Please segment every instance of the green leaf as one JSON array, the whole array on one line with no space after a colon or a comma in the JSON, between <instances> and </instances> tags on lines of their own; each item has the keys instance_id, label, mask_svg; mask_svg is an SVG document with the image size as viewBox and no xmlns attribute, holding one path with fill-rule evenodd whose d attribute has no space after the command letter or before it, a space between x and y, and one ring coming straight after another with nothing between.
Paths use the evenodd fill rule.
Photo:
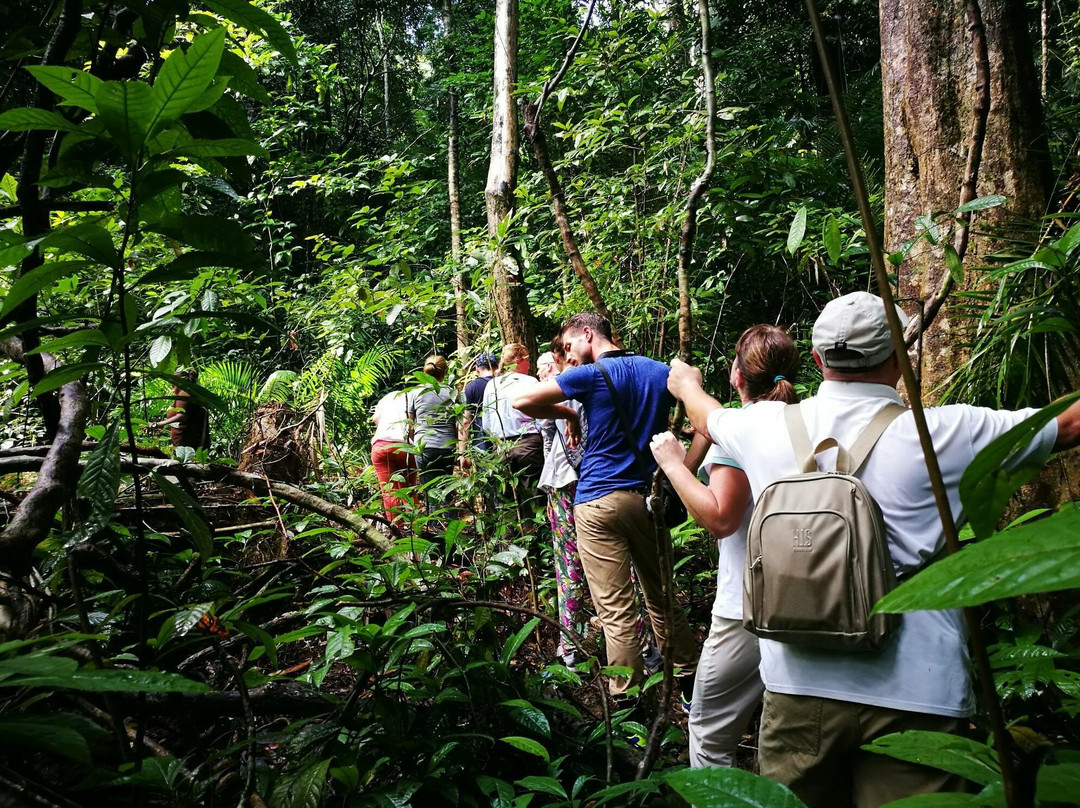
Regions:
<instances>
[{"instance_id":1,"label":"green leaf","mask_svg":"<svg viewBox=\"0 0 1080 808\"><path fill-rule=\"evenodd\" d=\"M98 117L104 124L131 166L141 162L141 153L149 132L150 125L154 120L157 103L151 86L138 81L116 82L111 81L103 83L94 96L98 105Z\"/></svg>"},{"instance_id":2,"label":"green leaf","mask_svg":"<svg viewBox=\"0 0 1080 808\"><path fill-rule=\"evenodd\" d=\"M980 197L962 205L956 209L955 214L957 216L970 212L983 210L1000 206L1007 202L1007 198L1001 195L987 195L989 196Z\"/></svg>"},{"instance_id":3,"label":"green leaf","mask_svg":"<svg viewBox=\"0 0 1080 808\"><path fill-rule=\"evenodd\" d=\"M23 107L10 110L0 114L0 129L12 131L33 131L37 130L74 132L79 127L59 113L40 109Z\"/></svg>"},{"instance_id":4,"label":"green leaf","mask_svg":"<svg viewBox=\"0 0 1080 808\"><path fill-rule=\"evenodd\" d=\"M98 329L83 329L60 337L52 339L32 350L25 353L32 354L46 352L54 354L59 351L74 348L81 348L91 345L109 347L110 343L104 333Z\"/></svg>"},{"instance_id":5,"label":"green leaf","mask_svg":"<svg viewBox=\"0 0 1080 808\"><path fill-rule=\"evenodd\" d=\"M833 216L828 216L823 234L823 241L830 259L833 264L838 264L842 253L840 229L838 220Z\"/></svg>"},{"instance_id":6,"label":"green leaf","mask_svg":"<svg viewBox=\"0 0 1080 808\"><path fill-rule=\"evenodd\" d=\"M1080 793L1080 764L1072 763L1069 764L1045 765L1038 770L1037 777L1036 796L1040 802L1059 802L1074 805Z\"/></svg>"},{"instance_id":7,"label":"green leaf","mask_svg":"<svg viewBox=\"0 0 1080 808\"><path fill-rule=\"evenodd\" d=\"M327 772L331 761L327 759L312 765L294 775L284 776L278 781L270 795L269 808L318 808L327 779Z\"/></svg>"},{"instance_id":8,"label":"green leaf","mask_svg":"<svg viewBox=\"0 0 1080 808\"><path fill-rule=\"evenodd\" d=\"M279 21L267 12L243 0L203 0L203 4L219 15L252 32L262 32L270 44L295 66L298 65L295 48L291 39Z\"/></svg>"},{"instance_id":9,"label":"green leaf","mask_svg":"<svg viewBox=\"0 0 1080 808\"><path fill-rule=\"evenodd\" d=\"M190 495L177 485L161 474L155 472L150 475L164 495L174 507L177 514L180 518L188 532L199 554L204 562L210 558L213 550L213 539L212 534L201 512L199 505Z\"/></svg>"},{"instance_id":10,"label":"green leaf","mask_svg":"<svg viewBox=\"0 0 1080 808\"><path fill-rule=\"evenodd\" d=\"M944 253L948 271L954 283L958 285L962 283L964 276L964 270L962 262L955 248L950 244L944 244Z\"/></svg>"},{"instance_id":11,"label":"green leaf","mask_svg":"<svg viewBox=\"0 0 1080 808\"><path fill-rule=\"evenodd\" d=\"M276 650L277 646L273 636L259 626L243 621L232 621L230 625L263 647L270 662L276 669L279 665Z\"/></svg>"},{"instance_id":12,"label":"green leaf","mask_svg":"<svg viewBox=\"0 0 1080 808\"><path fill-rule=\"evenodd\" d=\"M620 783L603 789L591 795L588 803L592 808L596 808L618 799L617 806L624 806L632 804L627 795L643 796L660 793L660 785L655 779L649 779Z\"/></svg>"},{"instance_id":13,"label":"green leaf","mask_svg":"<svg viewBox=\"0 0 1080 808\"><path fill-rule=\"evenodd\" d=\"M536 792L549 794L566 800L568 796L562 785L554 777L533 776L529 776L516 781L516 785L531 792Z\"/></svg>"},{"instance_id":14,"label":"green leaf","mask_svg":"<svg viewBox=\"0 0 1080 808\"><path fill-rule=\"evenodd\" d=\"M245 267L250 257L231 255L219 252L195 251L190 251L178 257L168 264L154 269L146 273L137 281L136 285L151 283L163 283L194 278L201 269L208 267L227 267L238 268Z\"/></svg>"},{"instance_id":15,"label":"green leaf","mask_svg":"<svg viewBox=\"0 0 1080 808\"><path fill-rule=\"evenodd\" d=\"M919 731L909 731L882 736L861 748L867 751L888 756L905 761L930 766L962 777L984 786L999 780L1001 775L993 750L986 745L966 738L946 733Z\"/></svg>"},{"instance_id":16,"label":"green leaf","mask_svg":"<svg viewBox=\"0 0 1080 808\"><path fill-rule=\"evenodd\" d=\"M880 808L1007 808L1003 798L996 799L991 796L982 794L950 793L932 793L915 795L886 803Z\"/></svg>"},{"instance_id":17,"label":"green leaf","mask_svg":"<svg viewBox=\"0 0 1080 808\"><path fill-rule=\"evenodd\" d=\"M21 276L11 285L0 308L0 318L4 318L19 305L43 289L52 285L59 279L90 268L93 266L89 261L72 261L50 262L42 265Z\"/></svg>"},{"instance_id":18,"label":"green leaf","mask_svg":"<svg viewBox=\"0 0 1080 808\"><path fill-rule=\"evenodd\" d=\"M1042 465L1030 463L1015 469L1007 469L1007 460L1018 448L1028 446L1041 429L1080 398L1079 392L1065 397L1044 408L993 441L977 455L962 476L959 486L959 494L966 514L977 537L984 538L992 534L1008 501L1016 489L1034 475Z\"/></svg>"},{"instance_id":19,"label":"green leaf","mask_svg":"<svg viewBox=\"0 0 1080 808\"><path fill-rule=\"evenodd\" d=\"M56 368L45 375L34 388L31 394L32 399L57 389L68 383L81 379L92 372L105 367L103 362L81 362Z\"/></svg>"},{"instance_id":20,"label":"green leaf","mask_svg":"<svg viewBox=\"0 0 1080 808\"><path fill-rule=\"evenodd\" d=\"M41 241L39 247L43 249L47 248L59 251L73 252L109 267L116 267L119 262L118 252L108 231L100 225L92 223L84 223L53 231Z\"/></svg>"},{"instance_id":21,"label":"green leaf","mask_svg":"<svg viewBox=\"0 0 1080 808\"><path fill-rule=\"evenodd\" d=\"M1080 587L1080 509L1066 505L1061 511L1048 518L1009 529L979 542L967 544L960 552L937 561L883 597L874 608L874 612L890 613L972 606L1019 595L1055 591Z\"/></svg>"},{"instance_id":22,"label":"green leaf","mask_svg":"<svg viewBox=\"0 0 1080 808\"><path fill-rule=\"evenodd\" d=\"M225 28L217 28L194 38L186 51L178 47L167 58L153 86L154 110L147 128L147 132L154 132L165 122L178 118L191 108L215 78L224 47Z\"/></svg>"},{"instance_id":23,"label":"green leaf","mask_svg":"<svg viewBox=\"0 0 1080 808\"><path fill-rule=\"evenodd\" d=\"M501 656L501 662L506 666L541 620L535 617L529 620L523 627L506 641Z\"/></svg>"},{"instance_id":24,"label":"green leaf","mask_svg":"<svg viewBox=\"0 0 1080 808\"><path fill-rule=\"evenodd\" d=\"M75 671L66 676L15 676L0 680L0 687L38 687L63 690L74 690L86 692L165 692L198 693L209 692L209 686L172 673L110 669L102 670L84 670Z\"/></svg>"},{"instance_id":25,"label":"green leaf","mask_svg":"<svg viewBox=\"0 0 1080 808\"><path fill-rule=\"evenodd\" d=\"M236 138L225 138L216 140L195 140L166 153L167 156L218 157L237 157L250 156L269 157L269 152L260 145L251 140Z\"/></svg>"},{"instance_id":26,"label":"green leaf","mask_svg":"<svg viewBox=\"0 0 1080 808\"><path fill-rule=\"evenodd\" d=\"M84 735L76 729L78 717L64 714L56 715L11 715L0 722L0 748L17 749L27 749L63 757L84 765L91 764L89 743Z\"/></svg>"},{"instance_id":27,"label":"green leaf","mask_svg":"<svg viewBox=\"0 0 1080 808\"><path fill-rule=\"evenodd\" d=\"M271 103L270 95L261 84L255 71L245 59L234 51L226 49L223 53L221 62L219 66L219 74L225 74L230 77L229 86L234 90L261 104L267 105Z\"/></svg>"},{"instance_id":28,"label":"green leaf","mask_svg":"<svg viewBox=\"0 0 1080 808\"><path fill-rule=\"evenodd\" d=\"M515 699L501 703L511 709L511 715L516 722L525 728L541 736L550 737L551 731L549 722L545 714L530 703L522 699Z\"/></svg>"},{"instance_id":29,"label":"green leaf","mask_svg":"<svg viewBox=\"0 0 1080 808\"><path fill-rule=\"evenodd\" d=\"M236 256L249 256L254 247L253 241L237 221L220 217L204 215L168 215L147 226L148 230L159 233L200 250L215 252Z\"/></svg>"},{"instance_id":30,"label":"green leaf","mask_svg":"<svg viewBox=\"0 0 1080 808\"><path fill-rule=\"evenodd\" d=\"M61 99L61 104L77 106L93 113L97 113L96 93L103 81L87 72L63 66L38 66L26 68L39 82Z\"/></svg>"},{"instance_id":31,"label":"green leaf","mask_svg":"<svg viewBox=\"0 0 1080 808\"><path fill-rule=\"evenodd\" d=\"M192 400L203 405L222 412L228 411L229 405L222 397L195 383L171 373L167 373L141 368L137 371L148 377L161 379L168 382L170 386L174 385L190 395Z\"/></svg>"},{"instance_id":32,"label":"green leaf","mask_svg":"<svg viewBox=\"0 0 1080 808\"><path fill-rule=\"evenodd\" d=\"M806 231L807 210L805 206L799 209L794 218L790 227L787 239L787 251L793 256L802 242Z\"/></svg>"},{"instance_id":33,"label":"green leaf","mask_svg":"<svg viewBox=\"0 0 1080 808\"><path fill-rule=\"evenodd\" d=\"M541 758L546 762L550 762L550 757L548 752L544 746L533 739L521 736L505 736L499 740L527 753Z\"/></svg>"},{"instance_id":34,"label":"green leaf","mask_svg":"<svg viewBox=\"0 0 1080 808\"><path fill-rule=\"evenodd\" d=\"M102 438L87 459L86 464L77 486L78 497L89 501L91 508L89 519L78 531L86 538L93 536L111 520L121 476L121 469L119 449L119 422L114 422L106 430Z\"/></svg>"},{"instance_id":35,"label":"green leaf","mask_svg":"<svg viewBox=\"0 0 1080 808\"><path fill-rule=\"evenodd\" d=\"M151 344L149 352L149 359L152 365L156 367L167 359L172 350L173 342L170 336L158 336Z\"/></svg>"},{"instance_id":36,"label":"green leaf","mask_svg":"<svg viewBox=\"0 0 1080 808\"><path fill-rule=\"evenodd\" d=\"M706 768L702 769L683 769L666 776L665 780L677 793L697 808L805 808L804 804L789 790L778 783L737 768Z\"/></svg>"},{"instance_id":37,"label":"green leaf","mask_svg":"<svg viewBox=\"0 0 1080 808\"><path fill-rule=\"evenodd\" d=\"M211 602L204 602L185 608L179 610L174 614L172 622L175 633L180 636L185 636L208 614L212 613L214 604Z\"/></svg>"}]
</instances>

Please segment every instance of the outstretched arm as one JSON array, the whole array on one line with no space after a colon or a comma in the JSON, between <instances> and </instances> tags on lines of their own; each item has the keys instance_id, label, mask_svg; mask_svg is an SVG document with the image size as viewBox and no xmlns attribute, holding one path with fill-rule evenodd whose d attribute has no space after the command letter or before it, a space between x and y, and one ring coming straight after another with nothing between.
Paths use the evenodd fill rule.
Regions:
<instances>
[{"instance_id":1,"label":"outstretched arm","mask_svg":"<svg viewBox=\"0 0 1080 808\"><path fill-rule=\"evenodd\" d=\"M671 368L668 378L668 390L685 405L687 417L698 432L708 436L708 416L713 410L721 408L721 404L703 390L701 371L676 358L671 361Z\"/></svg>"},{"instance_id":2,"label":"outstretched arm","mask_svg":"<svg viewBox=\"0 0 1080 808\"><path fill-rule=\"evenodd\" d=\"M1080 445L1080 401L1074 403L1064 412L1057 417L1058 435L1054 447L1054 451L1061 451Z\"/></svg>"},{"instance_id":3,"label":"outstretched arm","mask_svg":"<svg viewBox=\"0 0 1080 808\"><path fill-rule=\"evenodd\" d=\"M548 380L529 387L511 401L511 406L534 418L543 419L562 419L568 421L577 421L577 413L571 408L561 403L567 398L556 381Z\"/></svg>"},{"instance_id":4,"label":"outstretched arm","mask_svg":"<svg viewBox=\"0 0 1080 808\"><path fill-rule=\"evenodd\" d=\"M681 442L668 431L655 436L649 444L655 458L695 521L719 539L728 536L739 528L750 499L750 490L748 481L741 469L723 465L714 465L710 473L709 485L705 486L685 464L686 452Z\"/></svg>"}]
</instances>

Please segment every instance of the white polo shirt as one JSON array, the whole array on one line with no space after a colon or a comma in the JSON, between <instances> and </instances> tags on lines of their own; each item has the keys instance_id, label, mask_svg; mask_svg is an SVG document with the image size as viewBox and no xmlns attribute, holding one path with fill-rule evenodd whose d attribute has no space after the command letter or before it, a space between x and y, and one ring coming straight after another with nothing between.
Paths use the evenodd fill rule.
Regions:
<instances>
[{"instance_id":1,"label":"white polo shirt","mask_svg":"<svg viewBox=\"0 0 1080 808\"><path fill-rule=\"evenodd\" d=\"M719 547L717 581L717 590L712 610L714 616L732 620L741 620L743 615L743 582L745 566L747 534L753 510L753 499L750 500L740 526L733 534L718 539ZM708 486L708 478L714 466L723 465L741 468L737 462L726 456L721 448L714 444L709 449L699 471L706 478L702 481Z\"/></svg>"},{"instance_id":2,"label":"white polo shirt","mask_svg":"<svg viewBox=\"0 0 1080 808\"><path fill-rule=\"evenodd\" d=\"M965 634L960 611L925 611L904 614L897 637L882 652L845 654L761 640L762 676L768 690L778 693L817 696L903 710L957 717L971 715L974 705ZM907 412L891 423L858 475L882 509L891 556L898 574L915 570L945 544L913 417ZM755 501L768 484L799 471L785 423L782 402L760 402L744 410L715 410L709 417L709 430L714 442L746 471ZM978 452L999 436L1037 411L1032 409L1010 412L960 405L927 408L926 417L956 522L964 521L958 491L960 477ZM802 409L813 446L830 436L848 448L877 412L889 403L904 403L894 389L878 384L825 381L816 397L804 401ZM1051 421L1028 447L1010 460L1011 464L1030 459L1042 462L1050 453L1057 436L1056 421ZM834 469L835 449L819 454L819 468Z\"/></svg>"},{"instance_id":3,"label":"white polo shirt","mask_svg":"<svg viewBox=\"0 0 1080 808\"><path fill-rule=\"evenodd\" d=\"M505 438L517 437L527 433L539 433L539 427L535 419L512 407L510 402L527 389L540 383L536 378L515 372L494 377L484 390L482 409L482 426L489 435Z\"/></svg>"}]
</instances>

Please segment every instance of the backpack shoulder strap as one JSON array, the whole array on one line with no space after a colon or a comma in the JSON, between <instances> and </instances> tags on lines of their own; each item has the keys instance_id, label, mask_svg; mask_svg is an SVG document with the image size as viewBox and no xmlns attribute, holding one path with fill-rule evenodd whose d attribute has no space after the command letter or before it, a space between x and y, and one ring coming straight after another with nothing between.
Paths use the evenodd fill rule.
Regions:
<instances>
[{"instance_id":1,"label":"backpack shoulder strap","mask_svg":"<svg viewBox=\"0 0 1080 808\"><path fill-rule=\"evenodd\" d=\"M891 403L878 412L850 447L850 473L855 475L867 459L880 437L888 426L907 409L899 404Z\"/></svg>"},{"instance_id":2,"label":"backpack shoulder strap","mask_svg":"<svg viewBox=\"0 0 1080 808\"><path fill-rule=\"evenodd\" d=\"M813 447L802 413L799 403L786 405L784 411L787 429L792 445L797 464L802 473L808 473L816 470Z\"/></svg>"},{"instance_id":3,"label":"backpack shoulder strap","mask_svg":"<svg viewBox=\"0 0 1080 808\"><path fill-rule=\"evenodd\" d=\"M610 394L615 409L622 427L625 439L632 451L640 472L644 477L643 481L645 485L649 484L648 466L632 434L629 419L622 405L621 400L602 361L598 360L594 363L602 375Z\"/></svg>"}]
</instances>

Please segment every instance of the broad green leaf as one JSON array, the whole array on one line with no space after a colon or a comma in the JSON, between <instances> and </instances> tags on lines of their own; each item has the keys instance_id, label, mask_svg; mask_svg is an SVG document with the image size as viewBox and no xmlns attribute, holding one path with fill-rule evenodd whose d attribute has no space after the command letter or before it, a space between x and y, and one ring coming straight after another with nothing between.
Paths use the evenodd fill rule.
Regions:
<instances>
[{"instance_id":1,"label":"broad green leaf","mask_svg":"<svg viewBox=\"0 0 1080 808\"><path fill-rule=\"evenodd\" d=\"M111 786L132 785L155 789L168 794L175 793L177 780L183 769L182 763L174 757L166 755L159 757L149 757L141 761L139 770L131 774L125 774L109 781ZM121 772L132 771L132 764L123 764L119 767Z\"/></svg>"},{"instance_id":2,"label":"broad green leaf","mask_svg":"<svg viewBox=\"0 0 1080 808\"><path fill-rule=\"evenodd\" d=\"M618 806L624 806L634 804L630 802L629 795L645 797L643 796L660 793L660 784L652 778L638 781L625 782L610 786L595 793L590 796L588 804L594 808L614 802Z\"/></svg>"},{"instance_id":3,"label":"broad green leaf","mask_svg":"<svg viewBox=\"0 0 1080 808\"><path fill-rule=\"evenodd\" d=\"M1007 203L1007 198L1001 195L987 195L989 196L980 197L962 205L956 209L955 214L958 216L965 213L979 211L999 206Z\"/></svg>"},{"instance_id":4,"label":"broad green leaf","mask_svg":"<svg viewBox=\"0 0 1080 808\"><path fill-rule=\"evenodd\" d=\"M546 793L566 800L568 796L565 790L558 780L552 777L534 776L529 776L515 782L516 785L531 792Z\"/></svg>"},{"instance_id":5,"label":"broad green leaf","mask_svg":"<svg viewBox=\"0 0 1080 808\"><path fill-rule=\"evenodd\" d=\"M91 508L90 518L76 531L86 538L91 537L107 524L112 516L121 475L121 468L119 448L119 422L114 422L106 430L104 435L87 459L86 464L77 486L78 497L89 501Z\"/></svg>"},{"instance_id":6,"label":"broad green leaf","mask_svg":"<svg viewBox=\"0 0 1080 808\"><path fill-rule=\"evenodd\" d=\"M224 253L236 256L249 256L254 247L252 239L237 221L216 216L196 215L170 215L148 225L147 229L161 234L199 250Z\"/></svg>"},{"instance_id":7,"label":"broad green leaf","mask_svg":"<svg viewBox=\"0 0 1080 808\"><path fill-rule=\"evenodd\" d=\"M243 0L203 0L203 4L219 15L252 32L262 32L269 43L291 62L294 66L298 64L294 45L290 37L278 20L267 12Z\"/></svg>"},{"instance_id":8,"label":"broad green leaf","mask_svg":"<svg viewBox=\"0 0 1080 808\"><path fill-rule=\"evenodd\" d=\"M168 264L149 271L138 280L136 285L151 283L163 283L194 278L201 269L208 267L226 267L239 268L245 266L248 261L248 256L240 256L210 251L190 251L178 257Z\"/></svg>"},{"instance_id":9,"label":"broad green leaf","mask_svg":"<svg viewBox=\"0 0 1080 808\"><path fill-rule=\"evenodd\" d=\"M322 793L326 783L330 759L312 765L296 774L282 777L276 784L270 796L269 808L317 808L321 803Z\"/></svg>"},{"instance_id":10,"label":"broad green leaf","mask_svg":"<svg viewBox=\"0 0 1080 808\"><path fill-rule=\"evenodd\" d=\"M874 608L874 612L894 613L931 609L947 609L977 605L1004 598L1080 587L1080 509L1067 505L1059 512L1048 518L1009 529L979 542L967 544L959 553L939 560L883 597Z\"/></svg>"},{"instance_id":11,"label":"broad green leaf","mask_svg":"<svg viewBox=\"0 0 1080 808\"><path fill-rule=\"evenodd\" d=\"M33 252L33 247L25 244L19 244L0 249L0 267L15 267Z\"/></svg>"},{"instance_id":12,"label":"broad green leaf","mask_svg":"<svg viewBox=\"0 0 1080 808\"><path fill-rule=\"evenodd\" d=\"M964 270L962 262L955 248L950 244L944 244L944 251L945 259L948 271L954 283L958 285L962 283L964 275Z\"/></svg>"},{"instance_id":13,"label":"broad green leaf","mask_svg":"<svg viewBox=\"0 0 1080 808\"><path fill-rule=\"evenodd\" d=\"M793 256L802 242L805 235L807 215L807 210L805 206L798 210L790 226L787 241L787 251Z\"/></svg>"},{"instance_id":14,"label":"broad green leaf","mask_svg":"<svg viewBox=\"0 0 1080 808\"><path fill-rule=\"evenodd\" d=\"M533 617L527 623L512 636L508 638L503 648L501 656L501 662L505 665L509 664L510 660L514 657L521 646L528 638L529 634L533 631L540 621L539 618Z\"/></svg>"},{"instance_id":15,"label":"broad green leaf","mask_svg":"<svg viewBox=\"0 0 1080 808\"><path fill-rule=\"evenodd\" d=\"M1018 448L1027 446L1042 428L1080 398L1080 393L1073 393L1044 408L993 441L975 457L962 476L959 486L959 494L966 514L977 537L984 538L992 534L1009 499L1017 488L1037 473L1042 464L1026 464L1016 469L1005 468L1008 459Z\"/></svg>"},{"instance_id":16,"label":"broad green leaf","mask_svg":"<svg viewBox=\"0 0 1080 808\"><path fill-rule=\"evenodd\" d=\"M8 290L0 310L0 318L6 317L12 310L43 289L50 286L61 278L89 269L93 266L89 261L72 261L50 262L35 268L17 279Z\"/></svg>"},{"instance_id":17,"label":"broad green leaf","mask_svg":"<svg viewBox=\"0 0 1080 808\"><path fill-rule=\"evenodd\" d=\"M826 222L823 234L823 241L830 259L833 264L838 264L841 257L842 250L839 223L835 216L829 216Z\"/></svg>"},{"instance_id":18,"label":"broad green leaf","mask_svg":"<svg viewBox=\"0 0 1080 808\"><path fill-rule=\"evenodd\" d=\"M188 532L199 554L204 562L210 558L213 550L213 539L212 534L202 514L198 504L189 494L162 474L152 473L151 476L166 498L173 506Z\"/></svg>"},{"instance_id":19,"label":"broad green leaf","mask_svg":"<svg viewBox=\"0 0 1080 808\"><path fill-rule=\"evenodd\" d=\"M95 345L109 348L110 343L104 333L98 329L83 329L66 335L52 339L32 350L25 353L32 354L45 352L52 353L71 348L83 348L89 345Z\"/></svg>"},{"instance_id":20,"label":"broad green leaf","mask_svg":"<svg viewBox=\"0 0 1080 808\"><path fill-rule=\"evenodd\" d=\"M178 674L114 669L98 670L84 670L76 670L68 676L15 676L0 680L0 687L38 687L63 690L74 690L88 692L166 692L201 693L210 691L205 684L188 679Z\"/></svg>"},{"instance_id":21,"label":"broad green leaf","mask_svg":"<svg viewBox=\"0 0 1080 808\"><path fill-rule=\"evenodd\" d=\"M98 116L104 124L130 165L134 166L140 162L143 149L151 124L154 120L157 103L152 88L147 84L136 81L117 82L111 81L103 84L94 96L98 105Z\"/></svg>"},{"instance_id":22,"label":"broad green leaf","mask_svg":"<svg viewBox=\"0 0 1080 808\"><path fill-rule=\"evenodd\" d=\"M273 636L259 626L243 621L234 621L229 625L238 630L263 647L270 662L276 669L278 666L278 659L276 651L277 647Z\"/></svg>"},{"instance_id":23,"label":"broad green leaf","mask_svg":"<svg viewBox=\"0 0 1080 808\"><path fill-rule=\"evenodd\" d=\"M108 231L100 225L92 223L84 223L53 231L40 242L39 248L76 253L108 267L116 267L119 262L118 252Z\"/></svg>"},{"instance_id":24,"label":"broad green leaf","mask_svg":"<svg viewBox=\"0 0 1080 808\"><path fill-rule=\"evenodd\" d=\"M1050 802L1075 803L1080 796L1080 764L1076 763L1045 765L1040 768L1037 774L1036 796L1041 803Z\"/></svg>"},{"instance_id":25,"label":"broad green leaf","mask_svg":"<svg viewBox=\"0 0 1080 808\"><path fill-rule=\"evenodd\" d=\"M505 736L499 740L527 753L541 758L546 762L550 762L550 757L546 748L541 744L533 739L521 736Z\"/></svg>"},{"instance_id":26,"label":"broad green leaf","mask_svg":"<svg viewBox=\"0 0 1080 808\"><path fill-rule=\"evenodd\" d=\"M234 51L227 49L223 52L218 73L230 76L229 87L234 90L261 104L271 104L271 99L268 93L261 84L255 71L245 59Z\"/></svg>"},{"instance_id":27,"label":"broad green leaf","mask_svg":"<svg viewBox=\"0 0 1080 808\"><path fill-rule=\"evenodd\" d=\"M59 113L41 109L24 107L9 110L0 114L0 129L12 131L33 131L38 130L75 132L78 126Z\"/></svg>"},{"instance_id":28,"label":"broad green leaf","mask_svg":"<svg viewBox=\"0 0 1080 808\"><path fill-rule=\"evenodd\" d=\"M156 338L151 344L149 352L149 359L152 365L156 367L162 364L168 357L172 350L173 342L171 337L162 335Z\"/></svg>"},{"instance_id":29,"label":"broad green leaf","mask_svg":"<svg viewBox=\"0 0 1080 808\"><path fill-rule=\"evenodd\" d=\"M551 731L549 722L545 714L527 701L522 699L515 699L501 703L505 706L510 708L512 717L516 722L532 732L545 737L550 737Z\"/></svg>"},{"instance_id":30,"label":"broad green leaf","mask_svg":"<svg viewBox=\"0 0 1080 808\"><path fill-rule=\"evenodd\" d=\"M102 84L102 80L87 72L63 66L43 66L39 65L26 68L38 81L61 99L61 104L77 106L93 113L97 113L96 93Z\"/></svg>"},{"instance_id":31,"label":"broad green leaf","mask_svg":"<svg viewBox=\"0 0 1080 808\"><path fill-rule=\"evenodd\" d=\"M861 749L910 762L930 766L960 776L984 786L999 780L1001 775L994 752L987 745L962 737L946 733L919 731L910 731L882 736Z\"/></svg>"},{"instance_id":32,"label":"broad green leaf","mask_svg":"<svg viewBox=\"0 0 1080 808\"><path fill-rule=\"evenodd\" d=\"M995 796L980 794L952 793L931 793L915 795L886 803L879 808L1007 808L1002 795Z\"/></svg>"},{"instance_id":33,"label":"broad green leaf","mask_svg":"<svg viewBox=\"0 0 1080 808\"><path fill-rule=\"evenodd\" d=\"M196 140L179 147L168 152L168 156L217 157L235 157L251 156L268 157L269 153L260 145L250 140L235 138L213 140Z\"/></svg>"},{"instance_id":34,"label":"broad green leaf","mask_svg":"<svg viewBox=\"0 0 1080 808\"><path fill-rule=\"evenodd\" d=\"M85 765L91 764L89 743L84 735L72 726L72 720L77 716L53 715L16 715L6 716L0 723L0 748L5 747L9 749L26 749L64 757Z\"/></svg>"},{"instance_id":35,"label":"broad green leaf","mask_svg":"<svg viewBox=\"0 0 1080 808\"><path fill-rule=\"evenodd\" d=\"M43 394L57 389L68 383L81 379L90 373L105 367L103 362L82 362L58 367L46 374L35 386L30 397L35 398Z\"/></svg>"},{"instance_id":36,"label":"broad green leaf","mask_svg":"<svg viewBox=\"0 0 1080 808\"><path fill-rule=\"evenodd\" d=\"M789 790L778 783L737 768L683 769L666 776L667 783L681 796L697 808L805 808L804 804Z\"/></svg>"},{"instance_id":37,"label":"broad green leaf","mask_svg":"<svg viewBox=\"0 0 1080 808\"><path fill-rule=\"evenodd\" d=\"M165 373L143 368L139 368L138 372L147 377L156 378L166 381L170 386L174 385L190 395L192 400L203 405L222 412L227 411L229 407L228 403L220 396L203 387L196 383L170 373Z\"/></svg>"},{"instance_id":38,"label":"broad green leaf","mask_svg":"<svg viewBox=\"0 0 1080 808\"><path fill-rule=\"evenodd\" d=\"M172 622L175 633L180 636L186 636L205 616L213 611L213 602L205 602L181 609L174 614Z\"/></svg>"},{"instance_id":39,"label":"broad green leaf","mask_svg":"<svg viewBox=\"0 0 1080 808\"><path fill-rule=\"evenodd\" d=\"M167 58L153 86L154 108L153 114L146 130L152 133L165 122L179 118L199 99L215 77L224 47L225 28L219 28L196 36L186 51L178 47Z\"/></svg>"}]
</instances>

